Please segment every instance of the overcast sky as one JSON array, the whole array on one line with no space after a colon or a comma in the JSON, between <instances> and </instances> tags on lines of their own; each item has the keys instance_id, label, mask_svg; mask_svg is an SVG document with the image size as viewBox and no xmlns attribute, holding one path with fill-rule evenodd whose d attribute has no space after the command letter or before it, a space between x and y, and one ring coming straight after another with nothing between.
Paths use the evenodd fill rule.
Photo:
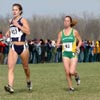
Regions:
<instances>
[{"instance_id":1,"label":"overcast sky","mask_svg":"<svg viewBox=\"0 0 100 100\"><path fill-rule=\"evenodd\" d=\"M84 12L91 13L95 13L93 14L97 16L100 15L100 0L0 0L0 15L6 17L8 13L11 14L12 8L11 8L13 3L18 3L22 4L24 11L22 12L24 12L23 16L28 17L30 17L35 14L40 15L49 15L53 16L61 14L63 14L63 13L67 15L69 14L73 14L80 15Z\"/></svg>"}]
</instances>

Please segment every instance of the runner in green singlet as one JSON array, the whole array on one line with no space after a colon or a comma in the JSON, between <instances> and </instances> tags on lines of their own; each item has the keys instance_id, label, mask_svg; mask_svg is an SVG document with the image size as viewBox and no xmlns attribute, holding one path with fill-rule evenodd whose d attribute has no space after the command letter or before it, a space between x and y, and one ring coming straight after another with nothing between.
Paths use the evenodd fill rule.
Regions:
<instances>
[{"instance_id":1,"label":"runner in green singlet","mask_svg":"<svg viewBox=\"0 0 100 100\"><path fill-rule=\"evenodd\" d=\"M75 76L75 80L76 80L78 86L80 83L80 79L79 75L76 71L76 67L78 62L77 52L78 52L80 47L82 43L81 37L80 36L77 30L72 27L77 23L75 21L73 24L73 21L71 17L72 16L66 16L64 19L64 29L60 32L58 33L57 46L58 48L61 44L62 46L62 57L65 70L66 74L66 76L68 83L68 90L73 91L74 91L74 89L72 85L72 81L71 77L74 76ZM76 41L78 41L78 45L76 47Z\"/></svg>"}]
</instances>

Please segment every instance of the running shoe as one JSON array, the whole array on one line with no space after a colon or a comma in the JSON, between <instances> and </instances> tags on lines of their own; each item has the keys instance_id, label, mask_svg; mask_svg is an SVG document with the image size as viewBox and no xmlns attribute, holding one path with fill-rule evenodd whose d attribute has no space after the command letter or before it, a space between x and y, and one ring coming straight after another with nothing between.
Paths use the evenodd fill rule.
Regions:
<instances>
[{"instance_id":1,"label":"running shoe","mask_svg":"<svg viewBox=\"0 0 100 100\"><path fill-rule=\"evenodd\" d=\"M32 90L32 82L30 81L28 81L27 84L28 89L31 90Z\"/></svg>"},{"instance_id":2,"label":"running shoe","mask_svg":"<svg viewBox=\"0 0 100 100\"><path fill-rule=\"evenodd\" d=\"M76 77L75 75L75 78L77 85L80 85L80 78L78 74Z\"/></svg>"},{"instance_id":3,"label":"running shoe","mask_svg":"<svg viewBox=\"0 0 100 100\"><path fill-rule=\"evenodd\" d=\"M69 88L68 92L69 91L70 92L74 92L76 90L73 88Z\"/></svg>"},{"instance_id":4,"label":"running shoe","mask_svg":"<svg viewBox=\"0 0 100 100\"><path fill-rule=\"evenodd\" d=\"M14 93L14 89L9 85L5 85L7 86L4 86L5 91L10 93Z\"/></svg>"}]
</instances>

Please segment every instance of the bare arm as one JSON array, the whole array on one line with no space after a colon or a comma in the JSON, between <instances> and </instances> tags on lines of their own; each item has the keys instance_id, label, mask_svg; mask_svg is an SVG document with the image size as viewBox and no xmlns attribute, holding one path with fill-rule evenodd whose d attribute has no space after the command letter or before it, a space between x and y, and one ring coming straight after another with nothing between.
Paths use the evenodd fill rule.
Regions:
<instances>
[{"instance_id":1,"label":"bare arm","mask_svg":"<svg viewBox=\"0 0 100 100\"><path fill-rule=\"evenodd\" d=\"M61 44L60 45L61 39L61 32L58 33L57 44L56 42L57 49Z\"/></svg>"},{"instance_id":2,"label":"bare arm","mask_svg":"<svg viewBox=\"0 0 100 100\"><path fill-rule=\"evenodd\" d=\"M20 31L22 31L26 34L30 34L30 29L28 23L26 19L22 18L21 23L22 21L23 26L19 25L17 21L13 21L13 24L20 29L22 30Z\"/></svg>"},{"instance_id":3,"label":"bare arm","mask_svg":"<svg viewBox=\"0 0 100 100\"><path fill-rule=\"evenodd\" d=\"M5 34L6 38L10 37L10 35L9 28Z\"/></svg>"},{"instance_id":4,"label":"bare arm","mask_svg":"<svg viewBox=\"0 0 100 100\"><path fill-rule=\"evenodd\" d=\"M82 44L82 40L77 30L74 30L74 32L75 36L78 41L77 49L78 48L80 48Z\"/></svg>"}]
</instances>

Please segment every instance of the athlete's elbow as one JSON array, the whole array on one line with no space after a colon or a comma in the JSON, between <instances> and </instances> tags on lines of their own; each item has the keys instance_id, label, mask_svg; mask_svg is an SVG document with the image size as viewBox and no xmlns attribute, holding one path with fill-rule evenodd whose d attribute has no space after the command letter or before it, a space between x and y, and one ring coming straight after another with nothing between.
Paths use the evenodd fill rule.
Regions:
<instances>
[{"instance_id":1,"label":"athlete's elbow","mask_svg":"<svg viewBox=\"0 0 100 100\"><path fill-rule=\"evenodd\" d=\"M27 33L28 36L30 33L29 29L26 33Z\"/></svg>"},{"instance_id":2,"label":"athlete's elbow","mask_svg":"<svg viewBox=\"0 0 100 100\"><path fill-rule=\"evenodd\" d=\"M26 34L30 35L30 32L29 32Z\"/></svg>"},{"instance_id":3,"label":"athlete's elbow","mask_svg":"<svg viewBox=\"0 0 100 100\"><path fill-rule=\"evenodd\" d=\"M80 45L82 45L82 39L80 42Z\"/></svg>"}]
</instances>

